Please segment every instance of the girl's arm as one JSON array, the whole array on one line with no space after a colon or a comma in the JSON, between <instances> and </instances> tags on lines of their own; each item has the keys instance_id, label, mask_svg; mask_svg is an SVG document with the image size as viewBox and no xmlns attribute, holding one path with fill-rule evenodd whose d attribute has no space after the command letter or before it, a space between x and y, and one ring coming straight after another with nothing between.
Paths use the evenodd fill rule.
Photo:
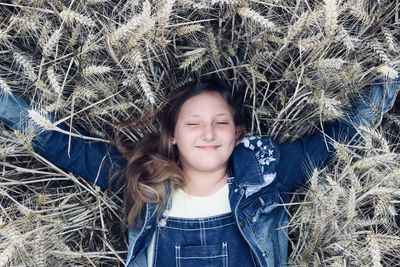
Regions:
<instances>
[{"instance_id":1,"label":"girl's arm","mask_svg":"<svg viewBox=\"0 0 400 267\"><path fill-rule=\"evenodd\" d=\"M86 180L99 186L104 189L109 186L108 181L110 176L118 173L126 164L116 149L107 143L98 141L92 142L75 137L71 137L71 143L68 135L57 131L46 130L41 132L37 132L34 138L32 146L36 152L62 169L77 174ZM23 97L16 95L8 95L4 93L0 95L0 120L11 129L23 132L27 130L26 125L29 124L29 114L28 116L29 105ZM121 187L117 178L110 187L115 191ZM63 123L56 126L66 131L69 130L67 126ZM68 148L70 142L70 149L68 155Z\"/></svg>"},{"instance_id":2,"label":"girl's arm","mask_svg":"<svg viewBox=\"0 0 400 267\"><path fill-rule=\"evenodd\" d=\"M280 182L282 191L292 192L305 184L314 166L320 168L324 166L332 159L334 152L331 139L336 141L351 140L360 137L355 128L360 126L373 127L379 126L383 115L393 107L396 97L400 89L400 77L393 81L374 84L370 90L366 91L364 95L352 105L345 118L324 126L323 131L310 136L303 137L289 144L282 144L278 145L280 152L280 161L277 167L277 178Z\"/></svg>"},{"instance_id":3,"label":"girl's arm","mask_svg":"<svg viewBox=\"0 0 400 267\"><path fill-rule=\"evenodd\" d=\"M120 172L126 163L116 148L107 143L99 141L87 141L77 137L72 137L69 141L69 135L56 131L44 131L36 136L33 142L33 147L36 152L62 169L71 172L80 176L89 182L97 185L104 189L108 188L109 184L109 178L114 175L118 175L110 186L113 191L117 191L121 187ZM68 127L64 124L60 124L57 126L64 130L69 131ZM70 149L68 147L70 143Z\"/></svg>"}]
</instances>

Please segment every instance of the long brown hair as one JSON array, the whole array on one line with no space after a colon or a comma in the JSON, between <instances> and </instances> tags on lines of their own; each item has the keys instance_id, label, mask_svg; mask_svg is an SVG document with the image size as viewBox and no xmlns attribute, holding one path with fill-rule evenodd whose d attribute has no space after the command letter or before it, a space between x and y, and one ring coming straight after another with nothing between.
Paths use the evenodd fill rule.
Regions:
<instances>
[{"instance_id":1,"label":"long brown hair","mask_svg":"<svg viewBox=\"0 0 400 267\"><path fill-rule=\"evenodd\" d=\"M138 227L142 221L141 214L146 203L153 203L158 204L159 212L168 199L169 193L173 189L180 188L185 185L185 180L183 172L179 165L179 153L177 147L172 144L176 122L181 108L185 101L192 97L202 93L212 91L220 93L232 109L235 125L245 127L242 108L242 104L238 97L234 97L232 91L229 86L219 79L208 79L189 83L181 89L174 90L167 99L159 110L150 116L151 123L159 127L155 132L144 137L141 141L134 143L124 143L119 135L114 141L118 149L127 161L127 164L122 173L124 180L125 189L124 194L124 204L125 218L129 226ZM137 127L137 123L133 125L132 121L127 122L128 126L133 127Z\"/></svg>"}]
</instances>

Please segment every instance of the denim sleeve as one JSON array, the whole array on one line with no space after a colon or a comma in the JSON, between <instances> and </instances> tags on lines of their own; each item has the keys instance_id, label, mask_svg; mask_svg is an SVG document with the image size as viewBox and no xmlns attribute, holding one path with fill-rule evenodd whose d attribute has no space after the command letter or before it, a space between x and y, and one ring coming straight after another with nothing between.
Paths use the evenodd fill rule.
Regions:
<instances>
[{"instance_id":1,"label":"denim sleeve","mask_svg":"<svg viewBox=\"0 0 400 267\"><path fill-rule=\"evenodd\" d=\"M115 191L121 186L121 177L116 177L110 186L107 179L113 175L118 175L126 163L115 148L104 142L88 142L80 138L72 137L69 156L68 154L69 136L63 133L55 131L40 131L35 129L35 137L32 145L34 150L48 160L65 171L73 172L86 180L99 186L104 189L109 186ZM0 96L0 120L8 127L16 131L25 132L30 124L28 112L30 106L24 97L17 95L8 95L3 92ZM68 130L68 127L63 123L57 126L64 130ZM56 118L50 115L50 120L54 122ZM89 135L80 129L80 134Z\"/></svg>"},{"instance_id":2,"label":"denim sleeve","mask_svg":"<svg viewBox=\"0 0 400 267\"><path fill-rule=\"evenodd\" d=\"M279 144L278 147L281 156L280 161L277 167L277 177L283 192L292 192L304 185L307 181L313 168L321 168L327 165L332 158L335 152L331 141L354 141L359 137L356 127L377 127L381 122L383 115L393 107L397 95L400 89L400 79L398 79L388 82L380 82L373 85L370 89L365 91L352 105L350 109L346 110L346 114L343 118L324 126L322 130L312 135L300 138L289 144Z\"/></svg>"},{"instance_id":3,"label":"denim sleeve","mask_svg":"<svg viewBox=\"0 0 400 267\"><path fill-rule=\"evenodd\" d=\"M57 166L66 171L69 171L80 176L89 182L97 185L104 189L109 188L114 191L118 190L122 184L120 173L126 163L115 147L107 143L98 141L88 141L75 137L71 137L71 142L69 154L68 155L69 136L65 134L55 131L43 131L34 138L33 145L34 150ZM59 127L68 131L68 127L64 124L60 124ZM109 177L116 175L113 180L112 184L109 184Z\"/></svg>"}]
</instances>

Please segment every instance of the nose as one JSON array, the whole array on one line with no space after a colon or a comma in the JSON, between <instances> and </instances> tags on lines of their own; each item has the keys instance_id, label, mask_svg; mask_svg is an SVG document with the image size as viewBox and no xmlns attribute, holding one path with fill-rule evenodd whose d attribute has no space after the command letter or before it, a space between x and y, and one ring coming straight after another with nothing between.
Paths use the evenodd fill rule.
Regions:
<instances>
[{"instance_id":1,"label":"nose","mask_svg":"<svg viewBox=\"0 0 400 267\"><path fill-rule=\"evenodd\" d=\"M211 141L215 139L215 130L213 126L214 125L206 124L203 128L202 135L202 139L206 141Z\"/></svg>"}]
</instances>

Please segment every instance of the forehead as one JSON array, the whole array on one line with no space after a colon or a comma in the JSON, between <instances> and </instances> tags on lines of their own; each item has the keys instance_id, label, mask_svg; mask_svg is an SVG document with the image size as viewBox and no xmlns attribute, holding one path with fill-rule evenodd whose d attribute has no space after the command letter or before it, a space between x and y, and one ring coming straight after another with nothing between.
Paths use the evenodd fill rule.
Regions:
<instances>
[{"instance_id":1,"label":"forehead","mask_svg":"<svg viewBox=\"0 0 400 267\"><path fill-rule=\"evenodd\" d=\"M232 111L230 106L220 93L211 91L213 92L205 92L198 95L192 97L185 101L180 110L179 116L191 116L198 117L204 115L212 115L217 116L228 115L232 115Z\"/></svg>"}]
</instances>

